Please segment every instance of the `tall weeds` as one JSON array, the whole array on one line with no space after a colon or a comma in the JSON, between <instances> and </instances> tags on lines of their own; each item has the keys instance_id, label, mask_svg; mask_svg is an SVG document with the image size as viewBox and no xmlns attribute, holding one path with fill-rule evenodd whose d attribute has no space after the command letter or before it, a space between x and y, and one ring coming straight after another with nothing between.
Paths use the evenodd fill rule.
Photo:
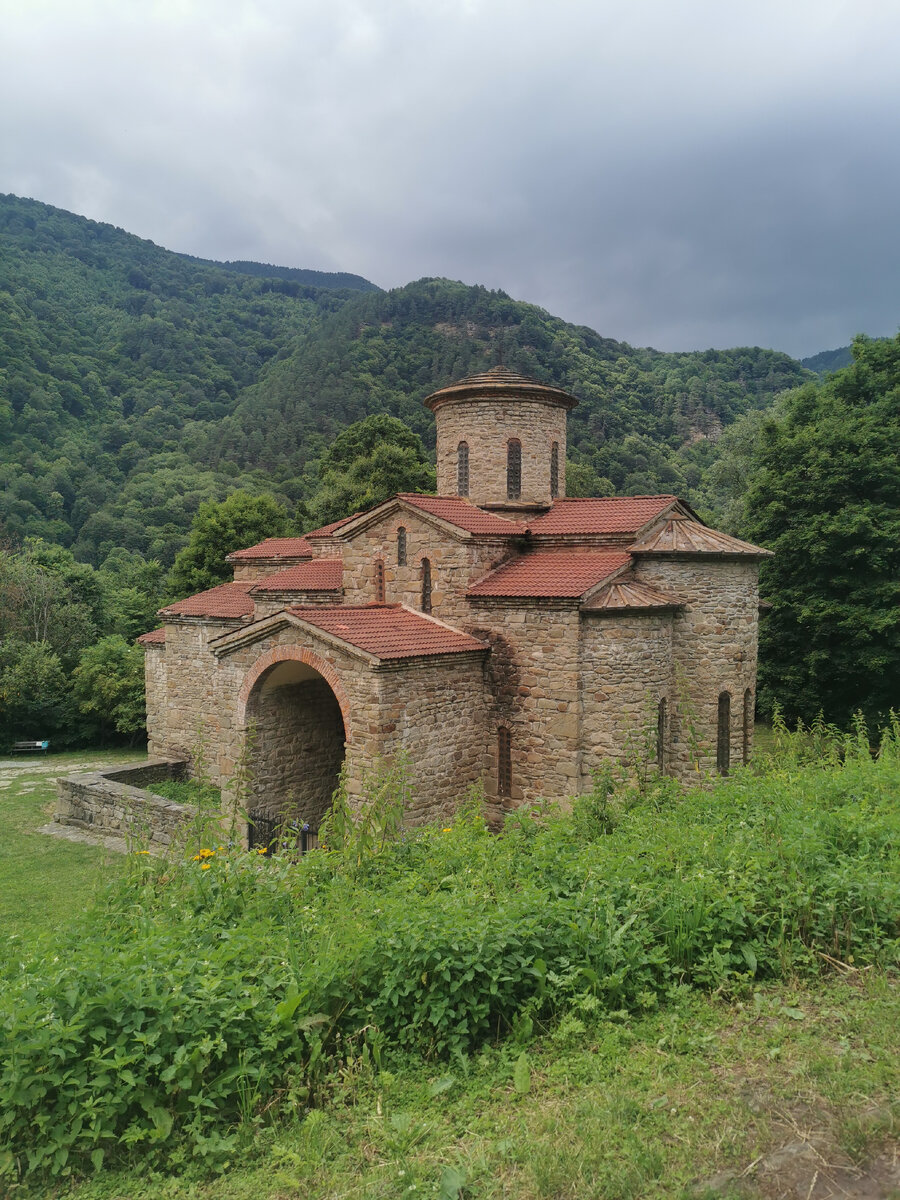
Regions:
<instances>
[{"instance_id":1,"label":"tall weeds","mask_svg":"<svg viewBox=\"0 0 900 1200\"><path fill-rule=\"evenodd\" d=\"M715 788L679 794L666 781L630 789L607 771L570 817L547 805L516 813L500 837L488 833L475 800L451 825L402 832L398 826L407 784L399 767L372 781L359 824L352 823L341 794L326 830L329 849L296 858L223 851L169 863L135 855L133 871L58 944L9 970L0 998L0 1178L64 1174L131 1157L221 1164L264 1114L306 1109L341 1063L364 1052L385 1063L410 1055L461 1059L486 1040L538 1037L564 1022L651 1009L687 987L732 993L763 979L833 970L897 969L900 944L900 734L895 720L874 755L861 725L847 738L820 725L794 732L779 727L765 770L739 769Z\"/></svg>"}]
</instances>

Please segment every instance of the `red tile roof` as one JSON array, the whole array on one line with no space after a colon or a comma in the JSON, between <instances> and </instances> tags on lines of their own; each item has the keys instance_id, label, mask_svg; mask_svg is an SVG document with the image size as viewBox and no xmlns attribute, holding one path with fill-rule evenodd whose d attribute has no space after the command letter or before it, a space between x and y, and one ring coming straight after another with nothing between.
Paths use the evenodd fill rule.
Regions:
<instances>
[{"instance_id":1,"label":"red tile roof","mask_svg":"<svg viewBox=\"0 0 900 1200\"><path fill-rule=\"evenodd\" d=\"M296 565L260 580L254 587L254 593L300 591L328 591L341 589L343 565L341 560L321 559Z\"/></svg>"},{"instance_id":2,"label":"red tile roof","mask_svg":"<svg viewBox=\"0 0 900 1200\"><path fill-rule=\"evenodd\" d=\"M291 537L289 538L269 538L251 547L233 552L226 557L227 562L261 559L298 558L310 558L312 554L312 548L306 541L304 537Z\"/></svg>"},{"instance_id":3,"label":"red tile roof","mask_svg":"<svg viewBox=\"0 0 900 1200\"><path fill-rule=\"evenodd\" d=\"M638 541L630 548L636 552L723 554L763 558L772 556L772 552L709 528L700 523L676 515L647 537Z\"/></svg>"},{"instance_id":4,"label":"red tile roof","mask_svg":"<svg viewBox=\"0 0 900 1200\"><path fill-rule=\"evenodd\" d=\"M467 596L474 597L577 598L629 563L630 556L623 552L566 551L538 551L523 555L500 567L468 589Z\"/></svg>"},{"instance_id":5,"label":"red tile roof","mask_svg":"<svg viewBox=\"0 0 900 1200\"><path fill-rule=\"evenodd\" d=\"M529 521L529 531L535 535L624 534L635 534L654 518L659 516L678 500L674 495L579 499L560 499L555 502L549 512Z\"/></svg>"},{"instance_id":6,"label":"red tile roof","mask_svg":"<svg viewBox=\"0 0 900 1200\"><path fill-rule=\"evenodd\" d=\"M611 581L583 607L583 611L588 612L594 611L612 613L618 612L663 610L682 607L684 602L646 583L637 580L627 573Z\"/></svg>"},{"instance_id":7,"label":"red tile roof","mask_svg":"<svg viewBox=\"0 0 900 1200\"><path fill-rule=\"evenodd\" d=\"M289 610L293 615L333 636L374 656L386 660L461 653L486 650L485 644L454 628L400 605L386 605L297 607Z\"/></svg>"},{"instance_id":8,"label":"red tile roof","mask_svg":"<svg viewBox=\"0 0 900 1200\"><path fill-rule=\"evenodd\" d=\"M159 645L165 643L165 628L160 628L148 632L139 636L136 640L138 644L145 645Z\"/></svg>"},{"instance_id":9,"label":"red tile roof","mask_svg":"<svg viewBox=\"0 0 900 1200\"><path fill-rule=\"evenodd\" d=\"M318 528L309 532L304 535L305 538L316 538L329 536L361 514L356 512L347 517Z\"/></svg>"},{"instance_id":10,"label":"red tile roof","mask_svg":"<svg viewBox=\"0 0 900 1200\"><path fill-rule=\"evenodd\" d=\"M523 536L527 531L524 523L503 518L478 507L469 500L461 497L450 497L430 496L414 494L398 494L397 498L422 511L437 517L473 534L504 536Z\"/></svg>"},{"instance_id":11,"label":"red tile roof","mask_svg":"<svg viewBox=\"0 0 900 1200\"><path fill-rule=\"evenodd\" d=\"M253 615L254 605L250 592L256 585L258 581L231 582L223 584L167 606L159 611L163 617L186 617L184 616L230 619Z\"/></svg>"}]
</instances>

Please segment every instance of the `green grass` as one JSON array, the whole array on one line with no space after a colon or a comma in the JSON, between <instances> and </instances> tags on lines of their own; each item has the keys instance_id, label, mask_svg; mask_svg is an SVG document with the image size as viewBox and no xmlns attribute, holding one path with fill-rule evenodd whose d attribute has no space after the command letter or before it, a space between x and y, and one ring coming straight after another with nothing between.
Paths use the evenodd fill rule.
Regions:
<instances>
[{"instance_id":1,"label":"green grass","mask_svg":"<svg viewBox=\"0 0 900 1200\"><path fill-rule=\"evenodd\" d=\"M153 793L180 804L216 809L221 806L221 790L210 784L203 784L190 780L186 781L164 780L153 784L151 789Z\"/></svg>"},{"instance_id":2,"label":"green grass","mask_svg":"<svg viewBox=\"0 0 900 1200\"><path fill-rule=\"evenodd\" d=\"M666 783L641 796L626 788L582 799L571 817L535 806L510 821L502 838L488 834L472 808L446 828L422 830L372 855L353 846L293 861L227 850L183 860L119 859L120 885L35 959L0 972L0 1177L20 1200L48 1196L85 1200L280 1200L435 1196L440 1200L602 1200L702 1196L704 1180L726 1197L824 1196L860 1182L859 1194L889 1198L890 1157L900 1152L900 921L900 743L872 763L863 740L839 757L813 753L806 737L770 761L764 776L740 770L714 788L682 796ZM36 1166L73 1175L11 1184L32 1154L50 1144L62 1157ZM22 790L39 825L39 792ZM110 877L102 857L81 873ZM803 1153L771 1160L770 1153L790 1144Z\"/></svg>"},{"instance_id":3,"label":"green grass","mask_svg":"<svg viewBox=\"0 0 900 1200\"><path fill-rule=\"evenodd\" d=\"M529 1091L518 1092L513 1081L520 1048L490 1047L462 1063L422 1065L391 1073L358 1063L338 1077L325 1104L302 1120L249 1127L242 1151L220 1177L205 1181L188 1172L103 1172L69 1189L19 1190L21 1200L50 1195L71 1200L353 1200L419 1196L481 1200L620 1200L703 1195L698 1185L726 1172L733 1181L719 1180L719 1195L761 1197L775 1180L758 1159L806 1136L832 1168L867 1174L880 1149L897 1149L900 1126L900 1058L897 1054L900 989L892 976L863 971L845 979L830 977L813 986L795 982L750 992L732 1000L687 993L663 1014L595 1022L581 1031L563 1028L528 1049ZM799 1194L804 1195L820 1160L812 1157ZM466 1180L462 1194L450 1186Z\"/></svg>"},{"instance_id":4,"label":"green grass","mask_svg":"<svg viewBox=\"0 0 900 1200\"><path fill-rule=\"evenodd\" d=\"M56 803L55 778L100 764L111 764L142 760L146 754L132 750L89 751L5 760L0 769L0 811L3 815L3 837L0 841L0 949L2 955L9 934L28 939L41 932L59 930L87 906L106 879L122 870L122 856L89 845L76 843L38 833L38 828L51 822Z\"/></svg>"}]
</instances>

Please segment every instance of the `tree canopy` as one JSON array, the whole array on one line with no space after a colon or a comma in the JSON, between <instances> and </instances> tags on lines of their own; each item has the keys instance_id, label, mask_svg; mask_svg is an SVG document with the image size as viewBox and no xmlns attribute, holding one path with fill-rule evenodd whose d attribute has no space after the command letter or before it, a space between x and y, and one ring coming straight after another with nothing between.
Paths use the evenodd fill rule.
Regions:
<instances>
[{"instance_id":1,"label":"tree canopy","mask_svg":"<svg viewBox=\"0 0 900 1200\"><path fill-rule=\"evenodd\" d=\"M179 598L210 588L231 578L233 573L225 558L229 553L252 545L268 537L286 536L293 532L287 512L270 494L254 495L240 490L234 492L220 503L211 502L201 505L192 525L187 546L177 556L169 578L169 587L174 597Z\"/></svg>"},{"instance_id":2,"label":"tree canopy","mask_svg":"<svg viewBox=\"0 0 900 1200\"><path fill-rule=\"evenodd\" d=\"M399 418L433 450L434 422L420 402L430 391L495 363L501 336L508 365L575 393L582 401L570 420L569 449L578 466L572 485L624 493L674 491L696 503L704 473L716 457L719 434L746 410L767 407L777 392L802 382L807 373L789 357L759 348L679 354L632 348L497 292L446 280L422 280L388 293L359 291L359 277L310 274L258 264L217 264L184 258L122 231L30 200L0 196L0 525L18 542L31 535L72 548L77 558L98 566L119 547L170 568L202 503L220 502L232 491L271 492L288 511L316 504L321 460L343 428L378 413ZM404 463L376 463L383 476L404 476Z\"/></svg>"},{"instance_id":3,"label":"tree canopy","mask_svg":"<svg viewBox=\"0 0 900 1200\"><path fill-rule=\"evenodd\" d=\"M355 512L371 508L399 492L433 492L436 485L435 471L429 462L420 438L401 421L385 414L374 414L349 426L339 434L322 458L320 468L320 487L310 508L311 527L327 524Z\"/></svg>"},{"instance_id":4,"label":"tree canopy","mask_svg":"<svg viewBox=\"0 0 900 1200\"><path fill-rule=\"evenodd\" d=\"M781 703L790 717L811 720L821 708L828 719L844 725L858 709L872 722L882 721L900 702L900 354L900 338L875 341L860 337L853 343L854 363L819 383L808 384L786 398L779 418L764 422L752 465L745 532L777 553L762 571L763 594L774 606L762 623L760 684L763 706Z\"/></svg>"}]
</instances>

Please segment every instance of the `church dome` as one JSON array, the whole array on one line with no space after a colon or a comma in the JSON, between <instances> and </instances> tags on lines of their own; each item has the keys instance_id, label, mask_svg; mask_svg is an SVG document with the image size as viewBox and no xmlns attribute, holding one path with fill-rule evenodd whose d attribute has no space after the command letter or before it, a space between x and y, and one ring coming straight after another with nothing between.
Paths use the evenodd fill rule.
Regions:
<instances>
[{"instance_id":1,"label":"church dome","mask_svg":"<svg viewBox=\"0 0 900 1200\"><path fill-rule=\"evenodd\" d=\"M438 494L468 498L478 506L501 509L515 515L539 513L565 494L566 415L578 402L571 394L499 365L433 392L423 402L435 415Z\"/></svg>"},{"instance_id":2,"label":"church dome","mask_svg":"<svg viewBox=\"0 0 900 1200\"><path fill-rule=\"evenodd\" d=\"M445 403L477 397L504 399L512 395L517 399L529 399L561 406L569 411L578 404L577 399L563 390L525 376L502 365L497 365L484 372L474 374L431 393L423 402L432 412Z\"/></svg>"}]
</instances>

